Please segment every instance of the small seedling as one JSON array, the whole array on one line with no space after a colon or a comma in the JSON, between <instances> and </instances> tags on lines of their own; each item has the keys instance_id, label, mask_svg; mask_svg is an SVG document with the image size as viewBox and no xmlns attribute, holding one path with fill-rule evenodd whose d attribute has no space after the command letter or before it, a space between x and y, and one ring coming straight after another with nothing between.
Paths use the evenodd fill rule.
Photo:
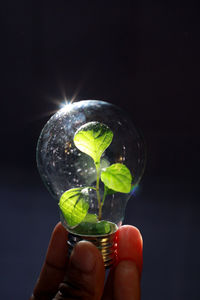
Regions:
<instances>
[{"instance_id":1,"label":"small seedling","mask_svg":"<svg viewBox=\"0 0 200 300\"><path fill-rule=\"evenodd\" d=\"M111 165L106 168L101 170L101 164L100 164L102 155L112 142L113 137L113 133L108 126L99 122L89 122L80 127L76 132L74 136L74 145L81 151L88 155L93 159L96 170L96 187L73 188L63 193L60 199L59 204L60 208L70 228L79 225L78 231L80 230L89 223L95 223L95 230L99 233L108 233L110 229L108 221L102 221L102 209L103 205L106 200L106 196L117 192L124 193L129 193L131 189L132 176L128 168L123 163L116 163ZM98 205L98 215L88 213L89 207L89 189L95 189ZM99 187L100 185L100 179L104 185L104 193L102 199L101 198Z\"/></svg>"}]
</instances>

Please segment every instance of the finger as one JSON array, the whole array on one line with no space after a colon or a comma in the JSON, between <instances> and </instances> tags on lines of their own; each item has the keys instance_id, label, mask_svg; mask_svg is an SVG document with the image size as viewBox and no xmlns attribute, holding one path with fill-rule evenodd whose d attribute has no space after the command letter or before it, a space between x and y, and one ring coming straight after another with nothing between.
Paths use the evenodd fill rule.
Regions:
<instances>
[{"instance_id":1,"label":"finger","mask_svg":"<svg viewBox=\"0 0 200 300\"><path fill-rule=\"evenodd\" d=\"M38 280L35 287L33 295L30 300L48 300L52 299L57 292L58 291L58 287L60 283L63 279L65 274L68 260L67 255L67 232L63 226L59 222L55 227L52 234L50 242L48 248L45 260Z\"/></svg>"},{"instance_id":2,"label":"finger","mask_svg":"<svg viewBox=\"0 0 200 300\"><path fill-rule=\"evenodd\" d=\"M114 294L114 299L117 300L122 300L120 299L127 300L139 300L140 298L140 278L139 271L135 263L132 261L124 260L126 261L120 261L115 270L114 277L114 283L113 281L114 290L113 288Z\"/></svg>"},{"instance_id":3,"label":"finger","mask_svg":"<svg viewBox=\"0 0 200 300\"><path fill-rule=\"evenodd\" d=\"M105 289L103 300L120 299L121 294L123 296L121 299L125 300L125 291L123 290L123 286L128 292L129 286L133 288L135 292L131 296L136 295L138 298L138 291L140 291L140 278L142 270L143 258L142 253L143 245L142 236L137 228L129 225L125 225L118 229L116 234L117 252L116 263L115 267L111 270L106 284ZM130 297L126 299L136 299ZM139 276L139 283L138 280L137 273ZM120 296L116 298L118 293Z\"/></svg>"},{"instance_id":4,"label":"finger","mask_svg":"<svg viewBox=\"0 0 200 300\"><path fill-rule=\"evenodd\" d=\"M141 276L142 271L143 259L143 242L142 237L140 232L136 227L128 225L125 225L118 229L116 236L117 250L117 263L118 263L123 260L129 260L134 261L139 271L139 272Z\"/></svg>"},{"instance_id":5,"label":"finger","mask_svg":"<svg viewBox=\"0 0 200 300\"><path fill-rule=\"evenodd\" d=\"M100 252L94 245L89 242L85 241L80 241L75 247L70 258L69 268L68 273L66 277L64 282L60 285L58 294L55 299L71 299L96 300L100 300L102 296L104 285L105 271L102 256Z\"/></svg>"}]
</instances>

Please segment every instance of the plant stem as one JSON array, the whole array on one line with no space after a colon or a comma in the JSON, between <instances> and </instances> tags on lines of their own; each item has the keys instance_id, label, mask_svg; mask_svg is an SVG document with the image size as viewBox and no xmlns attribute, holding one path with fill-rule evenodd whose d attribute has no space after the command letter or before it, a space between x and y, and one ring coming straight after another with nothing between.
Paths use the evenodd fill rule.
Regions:
<instances>
[{"instance_id":1,"label":"plant stem","mask_svg":"<svg viewBox=\"0 0 200 300\"><path fill-rule=\"evenodd\" d=\"M101 199L99 189L100 173L100 162L96 162L95 164L97 173L96 188L96 191L98 203L99 212L98 219L100 221L102 217L102 210Z\"/></svg>"},{"instance_id":2,"label":"plant stem","mask_svg":"<svg viewBox=\"0 0 200 300\"><path fill-rule=\"evenodd\" d=\"M103 198L101 204L101 206L103 206L105 198L106 198L107 192L107 188L104 184L104 191Z\"/></svg>"}]
</instances>

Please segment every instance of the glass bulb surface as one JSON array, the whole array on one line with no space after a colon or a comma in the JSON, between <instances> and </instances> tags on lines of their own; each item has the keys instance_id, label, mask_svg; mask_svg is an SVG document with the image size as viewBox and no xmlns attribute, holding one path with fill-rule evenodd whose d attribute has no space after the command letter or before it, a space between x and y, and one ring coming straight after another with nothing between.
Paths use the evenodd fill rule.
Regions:
<instances>
[{"instance_id":1,"label":"glass bulb surface","mask_svg":"<svg viewBox=\"0 0 200 300\"><path fill-rule=\"evenodd\" d=\"M116 106L103 101L91 100L86 100L73 103L67 105L51 117L44 127L39 138L37 148L37 163L39 172L46 186L53 197L59 202L61 221L65 228L73 234L88 236L100 236L114 233L122 223L124 217L126 205L143 174L145 162L145 149L143 140L133 124L131 119L126 113ZM91 141L86 142L88 138L88 132L94 129L94 125L104 131L100 132L99 137L105 136L99 144L95 141L97 147L90 152ZM119 168L126 173L112 177L113 169ZM127 175L129 170L131 177L130 188L126 189ZM117 189L124 184L124 190ZM95 156L100 150L100 158ZM101 147L107 142L105 150ZM85 140L80 135L83 131ZM119 186L115 181L120 179ZM90 136L94 138L94 130ZM98 158L100 163L98 167ZM114 190L110 188L114 186ZM106 197L105 193L107 187Z\"/></svg>"}]
</instances>

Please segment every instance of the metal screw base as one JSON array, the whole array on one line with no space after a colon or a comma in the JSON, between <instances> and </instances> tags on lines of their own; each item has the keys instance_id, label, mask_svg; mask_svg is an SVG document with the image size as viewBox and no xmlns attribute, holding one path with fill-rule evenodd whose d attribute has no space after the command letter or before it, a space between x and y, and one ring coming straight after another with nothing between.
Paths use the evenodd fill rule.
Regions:
<instances>
[{"instance_id":1,"label":"metal screw base","mask_svg":"<svg viewBox=\"0 0 200 300\"><path fill-rule=\"evenodd\" d=\"M80 241L84 240L88 241L92 243L98 248L102 255L104 263L105 268L110 268L114 263L115 259L114 246L114 242L115 232L110 234L99 236L87 236L74 234L69 232L68 235L68 252L69 256L70 256L74 246Z\"/></svg>"}]
</instances>

